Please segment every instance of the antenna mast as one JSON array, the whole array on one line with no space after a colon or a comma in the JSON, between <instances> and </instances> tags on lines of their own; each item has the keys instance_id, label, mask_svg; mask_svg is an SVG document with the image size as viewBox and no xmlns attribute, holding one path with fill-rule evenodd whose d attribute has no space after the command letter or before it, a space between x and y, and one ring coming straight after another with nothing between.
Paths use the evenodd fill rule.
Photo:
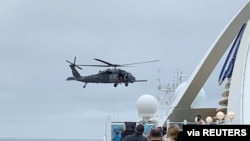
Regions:
<instances>
[{"instance_id":1,"label":"antenna mast","mask_svg":"<svg viewBox=\"0 0 250 141\"><path fill-rule=\"evenodd\" d=\"M159 81L158 89L161 91L165 92L164 93L161 97L158 97L159 101L158 102L159 106L165 106L163 107L167 106L167 107L171 105L173 101L172 96L173 96L176 89L182 82L183 77L186 77L186 75L183 75L181 71L178 69L177 68L176 74L173 78L173 81L171 85L169 83L166 85L162 85L160 79L160 74L159 75L158 81ZM159 71L158 69L159 73L160 73L160 69Z\"/></svg>"}]
</instances>

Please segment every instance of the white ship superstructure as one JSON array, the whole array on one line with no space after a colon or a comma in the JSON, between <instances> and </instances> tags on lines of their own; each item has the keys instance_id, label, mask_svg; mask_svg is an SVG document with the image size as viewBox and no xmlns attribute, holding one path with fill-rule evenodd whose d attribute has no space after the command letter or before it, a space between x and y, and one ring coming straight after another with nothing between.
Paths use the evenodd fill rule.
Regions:
<instances>
[{"instance_id":1,"label":"white ship superstructure","mask_svg":"<svg viewBox=\"0 0 250 141\"><path fill-rule=\"evenodd\" d=\"M192 74L187 81L186 87L183 89L173 103L172 108L169 112L170 114L166 117L171 121L178 121L189 120L193 121L193 115L201 114L205 117L209 116L216 117L217 112L223 113L225 115L234 113L234 119L230 122L237 124L250 124L249 114L249 110L245 109L250 106L248 102L250 97L249 92L250 79L249 75L250 71L248 69L250 68L248 59L250 58L248 54L249 50L250 34L250 24L249 20L250 16L250 2L248 2L238 13L227 26L219 37L209 49L199 63ZM227 50L234 48L234 50L230 58L224 62L228 65L225 65L225 70L222 74L225 79L228 79L228 81L225 85L225 92L221 95L225 98L219 103L223 106L216 109L212 108L206 108L192 109L190 106L196 96L220 60ZM223 79L218 81L222 84ZM227 118L227 116L223 116L222 119ZM192 118L189 116L192 115ZM223 121L226 122L227 120Z\"/></svg>"}]
</instances>

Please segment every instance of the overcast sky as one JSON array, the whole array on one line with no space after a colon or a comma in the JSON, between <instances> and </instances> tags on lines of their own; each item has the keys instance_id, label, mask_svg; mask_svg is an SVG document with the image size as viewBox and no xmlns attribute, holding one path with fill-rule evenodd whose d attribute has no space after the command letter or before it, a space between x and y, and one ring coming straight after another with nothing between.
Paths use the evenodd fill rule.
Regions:
<instances>
[{"instance_id":1,"label":"overcast sky","mask_svg":"<svg viewBox=\"0 0 250 141\"><path fill-rule=\"evenodd\" d=\"M178 68L189 77L202 57L230 21L248 0L191 0L187 1L173 0L108 0L104 1L84 0L0 0L0 66L0 138L83 138L102 139L105 131L105 121L107 116L111 116L114 121L136 121L138 117L136 107L136 101L142 94L151 94L156 97L162 94L157 88L159 76L163 84L171 83ZM85 84L74 81L65 81L68 76L73 76L66 60L73 61L74 56L77 56L77 64L101 64L92 58L102 59L111 63L124 64L159 59L159 62L135 65L135 67L123 68L135 75L137 79L147 79L148 82L129 84L129 86L119 85L115 89L112 84L88 84L85 89L81 86ZM205 106L212 107L218 107L218 102L221 98L221 90L217 83L221 67L220 63L204 86L207 96ZM85 67L79 71L82 75L94 74L104 68ZM184 77L183 81L188 80Z\"/></svg>"}]
</instances>

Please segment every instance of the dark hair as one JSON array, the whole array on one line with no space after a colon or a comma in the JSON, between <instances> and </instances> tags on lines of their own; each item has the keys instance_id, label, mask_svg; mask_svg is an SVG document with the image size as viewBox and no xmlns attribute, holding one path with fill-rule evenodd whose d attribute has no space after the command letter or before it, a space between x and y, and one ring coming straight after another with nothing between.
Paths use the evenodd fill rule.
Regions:
<instances>
[{"instance_id":1,"label":"dark hair","mask_svg":"<svg viewBox=\"0 0 250 141\"><path fill-rule=\"evenodd\" d=\"M130 130L134 131L136 126L136 122L125 122L126 130Z\"/></svg>"},{"instance_id":2,"label":"dark hair","mask_svg":"<svg viewBox=\"0 0 250 141\"><path fill-rule=\"evenodd\" d=\"M198 123L201 119L201 115L197 115L197 121Z\"/></svg>"},{"instance_id":3,"label":"dark hair","mask_svg":"<svg viewBox=\"0 0 250 141\"><path fill-rule=\"evenodd\" d=\"M138 124L136 127L136 131L140 132L144 132L144 125L142 124Z\"/></svg>"},{"instance_id":4,"label":"dark hair","mask_svg":"<svg viewBox=\"0 0 250 141\"><path fill-rule=\"evenodd\" d=\"M167 127L165 126L162 127L164 132L165 131L167 130Z\"/></svg>"},{"instance_id":5,"label":"dark hair","mask_svg":"<svg viewBox=\"0 0 250 141\"><path fill-rule=\"evenodd\" d=\"M124 123L125 125L126 130L121 133L121 140L127 136L128 135L132 135L135 131L136 122L126 122Z\"/></svg>"},{"instance_id":6,"label":"dark hair","mask_svg":"<svg viewBox=\"0 0 250 141\"><path fill-rule=\"evenodd\" d=\"M163 134L162 136L162 130L160 128L156 127L152 129L151 130L149 134L149 140L152 141L161 141L162 139Z\"/></svg>"},{"instance_id":7,"label":"dark hair","mask_svg":"<svg viewBox=\"0 0 250 141\"><path fill-rule=\"evenodd\" d=\"M162 135L162 130L159 128L153 128L150 133L150 136L157 137L161 137Z\"/></svg>"}]
</instances>

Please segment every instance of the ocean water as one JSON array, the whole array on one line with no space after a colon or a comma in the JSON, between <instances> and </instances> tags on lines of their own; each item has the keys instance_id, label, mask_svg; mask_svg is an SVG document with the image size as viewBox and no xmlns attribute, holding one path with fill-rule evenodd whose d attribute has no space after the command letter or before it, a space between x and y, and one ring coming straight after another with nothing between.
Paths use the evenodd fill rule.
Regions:
<instances>
[{"instance_id":1,"label":"ocean water","mask_svg":"<svg viewBox=\"0 0 250 141\"><path fill-rule=\"evenodd\" d=\"M0 141L104 141L100 139L39 139L25 138L0 138Z\"/></svg>"}]
</instances>

